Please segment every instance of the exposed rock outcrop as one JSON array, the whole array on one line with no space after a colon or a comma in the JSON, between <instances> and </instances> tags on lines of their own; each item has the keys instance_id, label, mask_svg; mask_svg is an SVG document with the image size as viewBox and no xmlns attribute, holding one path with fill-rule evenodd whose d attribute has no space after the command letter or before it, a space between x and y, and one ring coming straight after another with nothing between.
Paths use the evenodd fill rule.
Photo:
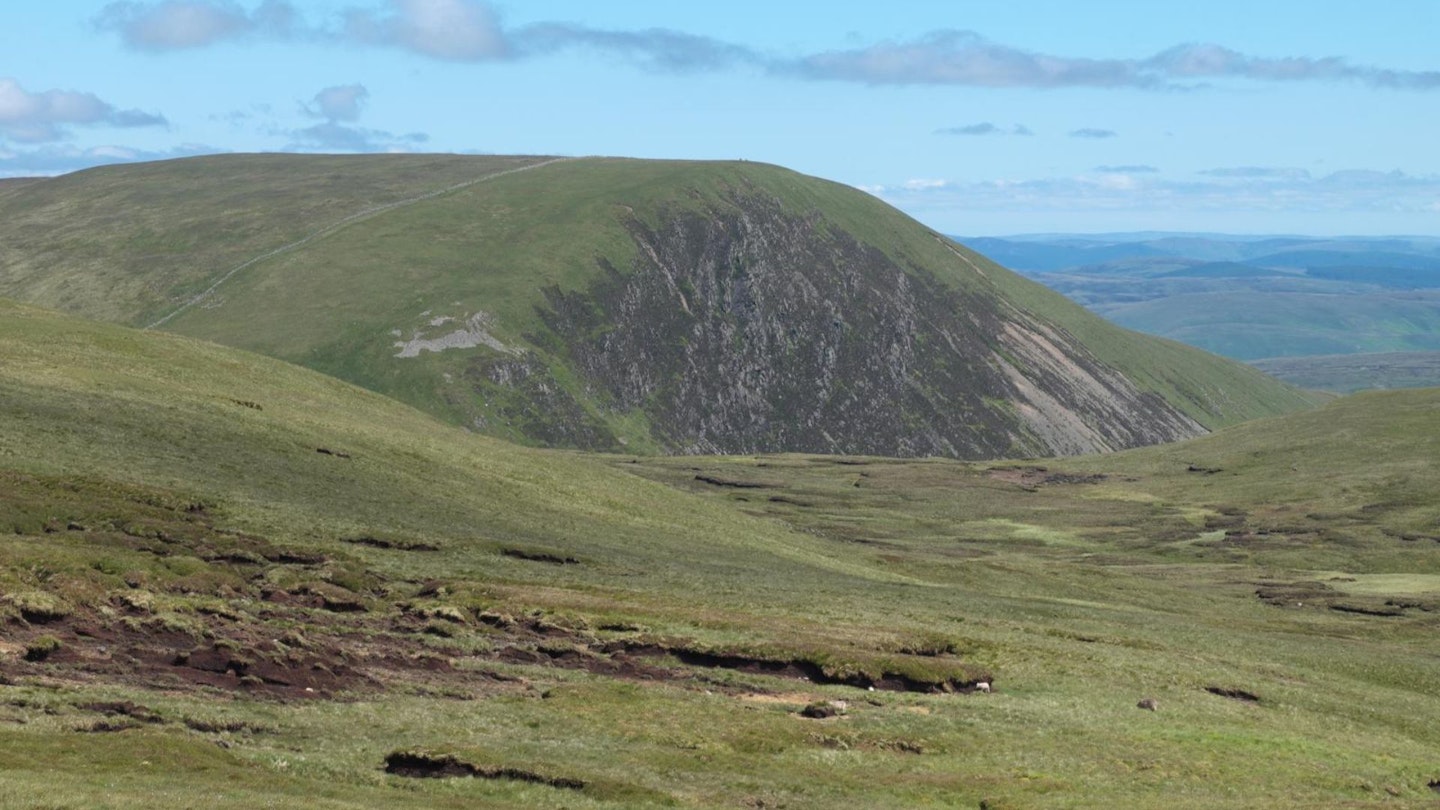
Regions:
<instances>
[{"instance_id":1,"label":"exposed rock outcrop","mask_svg":"<svg viewBox=\"0 0 1440 810\"><path fill-rule=\"evenodd\" d=\"M1075 454L1111 450L1191 437L1205 430L1155 394L1143 392L1054 324L1043 322L991 293L957 289L829 226L820 215L800 216L764 194L736 195L722 208L668 211L656 228L634 219L626 223L638 249L635 264L625 272L603 263L604 277L580 293L550 288L544 320L553 335L536 341L563 347L576 369L618 409L644 411L662 442L688 454L784 451L977 458Z\"/></svg>"}]
</instances>

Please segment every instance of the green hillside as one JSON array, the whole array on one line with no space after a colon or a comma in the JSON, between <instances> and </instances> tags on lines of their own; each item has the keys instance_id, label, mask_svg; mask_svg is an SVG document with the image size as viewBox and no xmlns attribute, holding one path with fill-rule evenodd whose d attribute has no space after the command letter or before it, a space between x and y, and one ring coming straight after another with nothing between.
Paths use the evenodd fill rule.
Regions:
<instances>
[{"instance_id":1,"label":"green hillside","mask_svg":"<svg viewBox=\"0 0 1440 810\"><path fill-rule=\"evenodd\" d=\"M1313 412L1238 426L1194 442L1064 462L990 464L798 455L656 459L526 449L462 431L386 398L278 361L177 336L144 333L0 302L0 685L0 806L536 807L1211 807L1426 806L1440 753L1433 643L1440 606L1440 508L1434 504L1438 390L1344 398ZM424 770L463 778L411 779Z\"/></svg>"},{"instance_id":2,"label":"green hillside","mask_svg":"<svg viewBox=\"0 0 1440 810\"><path fill-rule=\"evenodd\" d=\"M165 316L238 265L363 212L481 176L535 162L522 157L378 156L362 161L338 156L249 155L236 157L210 157L93 169L15 187L0 204L6 226L3 253L4 295L96 318L143 326Z\"/></svg>"},{"instance_id":3,"label":"green hillside","mask_svg":"<svg viewBox=\"0 0 1440 810\"><path fill-rule=\"evenodd\" d=\"M990 457L1093 452L1179 439L1217 426L1308 407L1305 396L1245 367L1120 330L970 252L855 189L762 164L442 156L220 156L84 172L21 188L0 198L0 294L94 318L179 332L293 361L391 396L478 432L532 444L632 452L803 451Z\"/></svg>"}]
</instances>

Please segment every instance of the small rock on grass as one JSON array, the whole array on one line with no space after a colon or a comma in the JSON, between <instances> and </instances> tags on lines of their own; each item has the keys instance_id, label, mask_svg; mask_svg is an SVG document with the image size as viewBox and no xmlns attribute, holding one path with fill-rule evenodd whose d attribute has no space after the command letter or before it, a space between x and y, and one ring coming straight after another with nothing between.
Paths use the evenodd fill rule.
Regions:
<instances>
[{"instance_id":1,"label":"small rock on grass","mask_svg":"<svg viewBox=\"0 0 1440 810\"><path fill-rule=\"evenodd\" d=\"M804 717L814 719L825 719L844 715L848 709L848 702L841 700L833 700L829 701L818 701L810 704L801 710L800 714Z\"/></svg>"}]
</instances>

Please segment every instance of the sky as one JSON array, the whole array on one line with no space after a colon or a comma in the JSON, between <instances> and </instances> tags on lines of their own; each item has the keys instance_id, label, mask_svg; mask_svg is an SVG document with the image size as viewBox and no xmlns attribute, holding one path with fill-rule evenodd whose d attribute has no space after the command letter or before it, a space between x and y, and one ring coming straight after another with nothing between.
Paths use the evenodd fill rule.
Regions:
<instances>
[{"instance_id":1,"label":"sky","mask_svg":"<svg viewBox=\"0 0 1440 810\"><path fill-rule=\"evenodd\" d=\"M862 188L945 233L973 236L1027 233L1165 231L1329 235L1440 234L1440 3L1435 0L1209 0L1200 3L1151 0L729 0L725 3L631 0L11 0L0 6L0 177L51 175L103 164L228 152L451 152L765 161Z\"/></svg>"}]
</instances>

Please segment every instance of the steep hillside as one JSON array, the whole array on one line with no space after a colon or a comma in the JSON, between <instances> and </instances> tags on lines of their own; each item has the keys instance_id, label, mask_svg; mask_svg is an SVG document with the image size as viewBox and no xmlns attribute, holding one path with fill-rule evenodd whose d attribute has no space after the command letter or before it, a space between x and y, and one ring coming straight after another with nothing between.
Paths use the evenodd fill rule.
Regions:
<instances>
[{"instance_id":1,"label":"steep hillside","mask_svg":"<svg viewBox=\"0 0 1440 810\"><path fill-rule=\"evenodd\" d=\"M1307 407L1305 396L1246 367L1120 330L966 250L857 190L760 164L538 158L230 156L83 172L0 197L0 293L94 317L181 332L291 360L390 395L484 433L549 446L691 453L793 451L983 458L1087 453L1171 441L1231 422Z\"/></svg>"},{"instance_id":2,"label":"steep hillside","mask_svg":"<svg viewBox=\"0 0 1440 810\"><path fill-rule=\"evenodd\" d=\"M783 555L792 538L734 525L717 541L705 522L737 519L716 511L697 525L694 503L575 454L524 448L464 432L393 400L290 364L200 341L87 321L0 300L0 461L14 471L48 480L112 481L124 487L169 492L158 501L193 499L221 520L288 542L332 550L346 547L337 538L364 535L392 538L401 546L421 540L466 552L562 547L567 555L610 555L655 577L687 569L668 549L705 543L714 563L751 569L762 546ZM61 515L40 511L15 526L34 529ZM524 570L495 562L490 573Z\"/></svg>"}]
</instances>

